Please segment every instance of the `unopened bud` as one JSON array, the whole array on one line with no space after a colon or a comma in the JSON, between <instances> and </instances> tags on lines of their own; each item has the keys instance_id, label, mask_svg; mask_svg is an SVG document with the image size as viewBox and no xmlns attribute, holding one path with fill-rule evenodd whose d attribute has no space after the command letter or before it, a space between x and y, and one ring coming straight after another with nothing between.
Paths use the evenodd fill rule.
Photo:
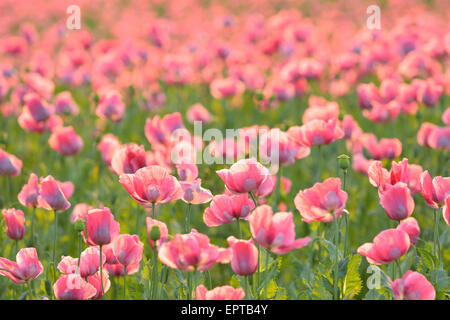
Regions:
<instances>
[{"instance_id":1,"label":"unopened bud","mask_svg":"<svg viewBox=\"0 0 450 320\"><path fill-rule=\"evenodd\" d=\"M345 154L342 154L338 156L338 161L339 167L343 170L347 170L349 167L350 163L349 159L351 158L349 156Z\"/></svg>"},{"instance_id":2,"label":"unopened bud","mask_svg":"<svg viewBox=\"0 0 450 320\"><path fill-rule=\"evenodd\" d=\"M74 225L75 230L78 232L80 232L84 230L85 228L85 222L81 219L77 219Z\"/></svg>"}]
</instances>

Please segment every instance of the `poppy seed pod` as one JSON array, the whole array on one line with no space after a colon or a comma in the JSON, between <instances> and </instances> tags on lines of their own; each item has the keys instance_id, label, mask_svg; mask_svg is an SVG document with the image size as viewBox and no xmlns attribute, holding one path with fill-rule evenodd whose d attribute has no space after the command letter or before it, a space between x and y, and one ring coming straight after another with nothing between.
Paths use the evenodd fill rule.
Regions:
<instances>
[{"instance_id":1,"label":"poppy seed pod","mask_svg":"<svg viewBox=\"0 0 450 320\"><path fill-rule=\"evenodd\" d=\"M342 154L338 156L338 162L340 169L341 169L345 171L349 168L350 162L350 158L349 156L345 154Z\"/></svg>"},{"instance_id":2,"label":"poppy seed pod","mask_svg":"<svg viewBox=\"0 0 450 320\"><path fill-rule=\"evenodd\" d=\"M153 225L149 234L150 238L152 241L156 241L160 239L161 235L160 227L156 225Z\"/></svg>"}]
</instances>

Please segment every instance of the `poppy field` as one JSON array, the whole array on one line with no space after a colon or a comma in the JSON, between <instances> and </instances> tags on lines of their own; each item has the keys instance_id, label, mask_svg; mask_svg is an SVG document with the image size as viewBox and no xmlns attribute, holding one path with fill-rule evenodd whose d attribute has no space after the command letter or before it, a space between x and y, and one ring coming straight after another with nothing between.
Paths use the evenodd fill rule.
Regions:
<instances>
[{"instance_id":1,"label":"poppy field","mask_svg":"<svg viewBox=\"0 0 450 320\"><path fill-rule=\"evenodd\" d=\"M0 300L448 300L450 296L448 274L450 262L450 7L445 0L348 1L262 0L237 1L197 0L22 1L0 0Z\"/></svg>"}]
</instances>

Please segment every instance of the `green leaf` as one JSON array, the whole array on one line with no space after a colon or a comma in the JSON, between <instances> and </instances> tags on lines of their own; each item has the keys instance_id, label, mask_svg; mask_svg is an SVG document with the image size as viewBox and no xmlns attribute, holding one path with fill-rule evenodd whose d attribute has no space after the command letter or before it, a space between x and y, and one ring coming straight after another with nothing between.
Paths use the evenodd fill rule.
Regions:
<instances>
[{"instance_id":1,"label":"green leaf","mask_svg":"<svg viewBox=\"0 0 450 320\"><path fill-rule=\"evenodd\" d=\"M351 299L361 291L362 287L362 281L358 269L362 259L361 255L357 254L350 259L347 268L347 272L344 281L344 299Z\"/></svg>"},{"instance_id":2,"label":"green leaf","mask_svg":"<svg viewBox=\"0 0 450 320\"><path fill-rule=\"evenodd\" d=\"M417 248L418 253L421 258L421 264L425 266L427 268L431 270L434 270L435 268L435 259L431 253L424 249L421 249Z\"/></svg>"},{"instance_id":3,"label":"green leaf","mask_svg":"<svg viewBox=\"0 0 450 320\"><path fill-rule=\"evenodd\" d=\"M234 275L231 277L230 284L232 287L237 288L241 286L241 279L239 278L235 275Z\"/></svg>"}]
</instances>

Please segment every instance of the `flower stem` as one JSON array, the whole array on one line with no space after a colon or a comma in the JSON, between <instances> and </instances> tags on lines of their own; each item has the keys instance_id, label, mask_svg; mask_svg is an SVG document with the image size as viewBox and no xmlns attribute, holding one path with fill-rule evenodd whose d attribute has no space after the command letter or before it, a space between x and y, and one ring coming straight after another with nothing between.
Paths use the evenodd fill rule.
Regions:
<instances>
[{"instance_id":1,"label":"flower stem","mask_svg":"<svg viewBox=\"0 0 450 320\"><path fill-rule=\"evenodd\" d=\"M401 278L402 276L402 271L401 266L399 262L399 259L396 259L395 261L396 263L399 275L398 278Z\"/></svg>"},{"instance_id":2,"label":"flower stem","mask_svg":"<svg viewBox=\"0 0 450 320\"><path fill-rule=\"evenodd\" d=\"M35 215L36 207L33 207L32 213L31 228L31 246L34 247L34 231L35 219Z\"/></svg>"},{"instance_id":3,"label":"flower stem","mask_svg":"<svg viewBox=\"0 0 450 320\"><path fill-rule=\"evenodd\" d=\"M57 226L58 222L57 218L58 216L56 210L53 210L54 214L54 234L53 253L53 281L55 284L56 280L56 252L57 234Z\"/></svg>"},{"instance_id":4,"label":"flower stem","mask_svg":"<svg viewBox=\"0 0 450 320\"><path fill-rule=\"evenodd\" d=\"M124 287L123 296L123 300L126 300L126 292L127 284L126 286L127 270L127 266L124 266Z\"/></svg>"},{"instance_id":5,"label":"flower stem","mask_svg":"<svg viewBox=\"0 0 450 320\"><path fill-rule=\"evenodd\" d=\"M103 269L102 252L102 245L100 245L100 278L102 293L102 297L105 293L104 291L103 280Z\"/></svg>"},{"instance_id":6,"label":"flower stem","mask_svg":"<svg viewBox=\"0 0 450 320\"><path fill-rule=\"evenodd\" d=\"M29 281L26 281L27 285L29 290L30 300L33 300L33 295L31 286Z\"/></svg>"},{"instance_id":7,"label":"flower stem","mask_svg":"<svg viewBox=\"0 0 450 320\"><path fill-rule=\"evenodd\" d=\"M435 208L434 213L434 253L438 260L438 269L440 265L440 251L439 230L439 214Z\"/></svg>"},{"instance_id":8,"label":"flower stem","mask_svg":"<svg viewBox=\"0 0 450 320\"><path fill-rule=\"evenodd\" d=\"M344 213L345 230L344 241L344 257L346 257L347 256L349 231L349 219L348 214ZM346 182L347 170L343 170L343 190L346 191Z\"/></svg>"},{"instance_id":9,"label":"flower stem","mask_svg":"<svg viewBox=\"0 0 450 320\"><path fill-rule=\"evenodd\" d=\"M158 263L156 246L154 246L153 254L152 259L152 285L151 298L154 300L157 292L158 283L157 285L157 273Z\"/></svg>"},{"instance_id":10,"label":"flower stem","mask_svg":"<svg viewBox=\"0 0 450 320\"><path fill-rule=\"evenodd\" d=\"M333 295L333 300L339 300L338 291L338 285L339 267L338 263L339 257L338 259L339 237L339 229L337 219L334 212L332 212L335 229L335 233L334 237L335 243L335 263L334 268Z\"/></svg>"},{"instance_id":11,"label":"flower stem","mask_svg":"<svg viewBox=\"0 0 450 320\"><path fill-rule=\"evenodd\" d=\"M255 208L259 206L258 205L255 197L252 192L249 192L250 195L254 203L255 207Z\"/></svg>"},{"instance_id":12,"label":"flower stem","mask_svg":"<svg viewBox=\"0 0 450 320\"><path fill-rule=\"evenodd\" d=\"M242 239L242 232L240 220L238 217L236 220L238 228L238 233L239 239Z\"/></svg>"},{"instance_id":13,"label":"flower stem","mask_svg":"<svg viewBox=\"0 0 450 320\"><path fill-rule=\"evenodd\" d=\"M156 210L155 212L156 208L156 203L154 202L152 202L152 219L155 219L156 217Z\"/></svg>"},{"instance_id":14,"label":"flower stem","mask_svg":"<svg viewBox=\"0 0 450 320\"><path fill-rule=\"evenodd\" d=\"M82 236L80 231L78 234L78 258L77 269L79 272L79 269L81 258L82 239Z\"/></svg>"}]
</instances>

